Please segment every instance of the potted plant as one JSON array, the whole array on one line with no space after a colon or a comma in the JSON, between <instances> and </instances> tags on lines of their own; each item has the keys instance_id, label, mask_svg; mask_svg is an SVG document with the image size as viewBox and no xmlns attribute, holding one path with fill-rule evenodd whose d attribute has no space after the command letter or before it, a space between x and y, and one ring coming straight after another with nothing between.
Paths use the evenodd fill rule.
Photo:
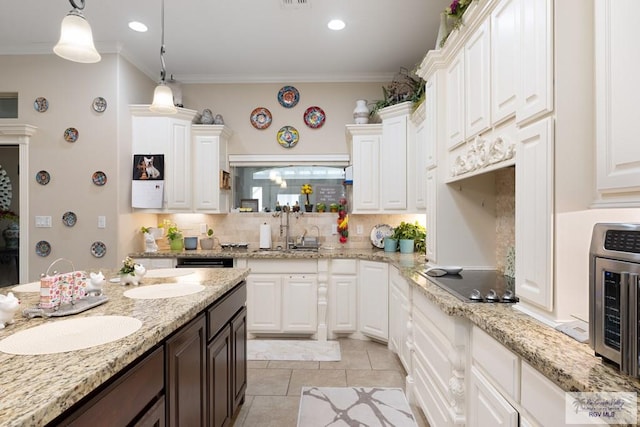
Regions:
<instances>
[{"instance_id":1,"label":"potted plant","mask_svg":"<svg viewBox=\"0 0 640 427\"><path fill-rule=\"evenodd\" d=\"M309 195L313 193L312 185L308 184L303 184L301 188L301 194L305 194L305 202L304 204L306 213L307 212L312 212L313 210L313 204L310 204L310 202Z\"/></svg>"},{"instance_id":2,"label":"potted plant","mask_svg":"<svg viewBox=\"0 0 640 427\"><path fill-rule=\"evenodd\" d=\"M425 82L419 77L414 75L410 75L406 68L401 68L389 85L382 87L383 95L383 99L375 101L372 105L369 115L372 119L375 117L380 109L398 104L404 102L411 101L414 105L418 105L424 100L425 94Z\"/></svg>"},{"instance_id":3,"label":"potted plant","mask_svg":"<svg viewBox=\"0 0 640 427\"><path fill-rule=\"evenodd\" d=\"M171 250L183 250L183 237L182 233L175 224L171 224L166 230L166 234Z\"/></svg>"},{"instance_id":4,"label":"potted plant","mask_svg":"<svg viewBox=\"0 0 640 427\"><path fill-rule=\"evenodd\" d=\"M417 222L413 223L403 222L394 229L393 238L398 240L401 253L411 253L416 250L421 252L425 250L426 229Z\"/></svg>"},{"instance_id":5,"label":"potted plant","mask_svg":"<svg viewBox=\"0 0 640 427\"><path fill-rule=\"evenodd\" d=\"M322 202L320 202L316 204L316 211L322 213L326 211L326 204Z\"/></svg>"},{"instance_id":6,"label":"potted plant","mask_svg":"<svg viewBox=\"0 0 640 427\"><path fill-rule=\"evenodd\" d=\"M330 211L330 212L334 212L332 213L338 212L339 206L339 204L337 203L332 203L329 205Z\"/></svg>"},{"instance_id":7,"label":"potted plant","mask_svg":"<svg viewBox=\"0 0 640 427\"><path fill-rule=\"evenodd\" d=\"M200 239L200 243L201 249L205 250L209 250L213 249L214 244L214 240L213 236L214 232L213 229L209 228L206 233L207 237Z\"/></svg>"}]
</instances>

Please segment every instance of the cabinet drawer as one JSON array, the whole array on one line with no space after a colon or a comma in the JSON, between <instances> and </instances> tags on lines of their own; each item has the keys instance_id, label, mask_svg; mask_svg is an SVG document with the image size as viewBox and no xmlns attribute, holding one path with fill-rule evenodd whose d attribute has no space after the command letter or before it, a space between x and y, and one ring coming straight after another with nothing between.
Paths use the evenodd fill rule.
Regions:
<instances>
[{"instance_id":1,"label":"cabinet drawer","mask_svg":"<svg viewBox=\"0 0 640 427\"><path fill-rule=\"evenodd\" d=\"M262 260L256 260L250 259L248 263L247 267L251 269L251 273L275 273L279 274L300 273L316 273L318 268L318 264L316 260L289 260L285 261L269 260L264 259Z\"/></svg>"},{"instance_id":2,"label":"cabinet drawer","mask_svg":"<svg viewBox=\"0 0 640 427\"><path fill-rule=\"evenodd\" d=\"M162 392L164 385L164 353L162 347L157 349L136 364L114 382L83 405L70 416L59 424L66 426L85 426L90 425L94 427L102 426L127 425L140 414L147 405L151 402Z\"/></svg>"},{"instance_id":3,"label":"cabinet drawer","mask_svg":"<svg viewBox=\"0 0 640 427\"><path fill-rule=\"evenodd\" d=\"M481 367L485 375L491 379L505 393L517 401L519 401L520 395L520 362L519 358L482 330L474 326L472 332L472 340L471 351L473 362L477 366Z\"/></svg>"},{"instance_id":4,"label":"cabinet drawer","mask_svg":"<svg viewBox=\"0 0 640 427\"><path fill-rule=\"evenodd\" d=\"M207 310L207 341L210 341L229 321L236 313L244 307L247 299L247 295L246 282L236 287L225 296L212 307Z\"/></svg>"},{"instance_id":5,"label":"cabinet drawer","mask_svg":"<svg viewBox=\"0 0 640 427\"><path fill-rule=\"evenodd\" d=\"M545 426L558 425L558 420L565 420L565 396L563 390L546 378L527 363L522 362L522 378L521 405L540 425Z\"/></svg>"},{"instance_id":6,"label":"cabinet drawer","mask_svg":"<svg viewBox=\"0 0 640 427\"><path fill-rule=\"evenodd\" d=\"M348 259L332 259L331 262L331 274L342 274L347 275L351 274L353 275L357 274L357 261Z\"/></svg>"}]
</instances>

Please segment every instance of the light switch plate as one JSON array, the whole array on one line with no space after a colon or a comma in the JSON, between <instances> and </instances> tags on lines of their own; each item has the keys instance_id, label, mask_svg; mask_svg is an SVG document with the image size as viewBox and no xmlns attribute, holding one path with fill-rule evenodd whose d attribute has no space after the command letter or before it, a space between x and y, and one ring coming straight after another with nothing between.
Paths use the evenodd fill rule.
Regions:
<instances>
[{"instance_id":1,"label":"light switch plate","mask_svg":"<svg viewBox=\"0 0 640 427\"><path fill-rule=\"evenodd\" d=\"M102 228L102 229L106 228L106 217L104 216L98 216L98 228Z\"/></svg>"},{"instance_id":2,"label":"light switch plate","mask_svg":"<svg viewBox=\"0 0 640 427\"><path fill-rule=\"evenodd\" d=\"M358 235L362 235L363 233L363 225L361 224L357 224L356 227L356 234Z\"/></svg>"},{"instance_id":3,"label":"light switch plate","mask_svg":"<svg viewBox=\"0 0 640 427\"><path fill-rule=\"evenodd\" d=\"M51 228L52 226L52 221L51 216L35 216L35 227L38 228Z\"/></svg>"}]
</instances>

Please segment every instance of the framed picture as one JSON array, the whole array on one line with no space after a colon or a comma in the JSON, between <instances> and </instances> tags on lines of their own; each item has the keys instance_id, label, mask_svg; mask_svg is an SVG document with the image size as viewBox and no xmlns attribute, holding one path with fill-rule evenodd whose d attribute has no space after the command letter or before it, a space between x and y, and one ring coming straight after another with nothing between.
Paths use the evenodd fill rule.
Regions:
<instances>
[{"instance_id":1,"label":"framed picture","mask_svg":"<svg viewBox=\"0 0 640 427\"><path fill-rule=\"evenodd\" d=\"M222 170L220 172L220 189L230 190L231 188L231 177L229 172Z\"/></svg>"},{"instance_id":2,"label":"framed picture","mask_svg":"<svg viewBox=\"0 0 640 427\"><path fill-rule=\"evenodd\" d=\"M241 203L240 208L241 212L258 212L259 206L259 200L257 199L241 199Z\"/></svg>"}]
</instances>

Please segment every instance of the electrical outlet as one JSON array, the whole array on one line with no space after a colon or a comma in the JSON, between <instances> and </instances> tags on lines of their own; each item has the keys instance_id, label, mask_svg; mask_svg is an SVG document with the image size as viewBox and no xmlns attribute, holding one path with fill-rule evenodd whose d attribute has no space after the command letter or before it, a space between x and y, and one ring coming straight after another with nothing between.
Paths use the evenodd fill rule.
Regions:
<instances>
[{"instance_id":1,"label":"electrical outlet","mask_svg":"<svg viewBox=\"0 0 640 427\"><path fill-rule=\"evenodd\" d=\"M51 216L36 216L35 219L35 227L38 228L50 228L52 227Z\"/></svg>"},{"instance_id":2,"label":"electrical outlet","mask_svg":"<svg viewBox=\"0 0 640 427\"><path fill-rule=\"evenodd\" d=\"M98 228L99 228L103 229L106 228L106 217L104 216L98 216Z\"/></svg>"},{"instance_id":3,"label":"electrical outlet","mask_svg":"<svg viewBox=\"0 0 640 427\"><path fill-rule=\"evenodd\" d=\"M337 235L338 233L338 226L337 224L333 224L332 227L332 235Z\"/></svg>"},{"instance_id":4,"label":"electrical outlet","mask_svg":"<svg viewBox=\"0 0 640 427\"><path fill-rule=\"evenodd\" d=\"M363 225L361 224L357 224L356 227L356 234L358 235L362 235L363 233Z\"/></svg>"},{"instance_id":5,"label":"electrical outlet","mask_svg":"<svg viewBox=\"0 0 640 427\"><path fill-rule=\"evenodd\" d=\"M202 224L200 224L200 234L206 234L208 229L208 227L206 223Z\"/></svg>"}]
</instances>

